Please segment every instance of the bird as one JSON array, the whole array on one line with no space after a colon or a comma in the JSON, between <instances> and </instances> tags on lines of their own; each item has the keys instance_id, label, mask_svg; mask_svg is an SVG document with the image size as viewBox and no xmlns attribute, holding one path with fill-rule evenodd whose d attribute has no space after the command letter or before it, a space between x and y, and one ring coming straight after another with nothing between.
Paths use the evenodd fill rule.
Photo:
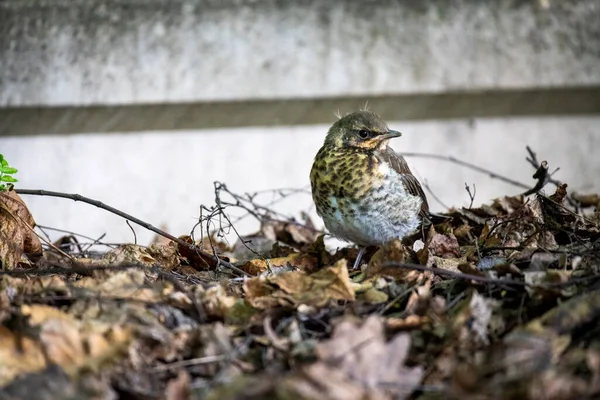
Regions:
<instances>
[{"instance_id":1,"label":"bird","mask_svg":"<svg viewBox=\"0 0 600 400\"><path fill-rule=\"evenodd\" d=\"M367 246L381 246L396 238L400 239L416 231L427 218L429 207L426 196L419 181L412 173L405 159L388 146L390 139L400 137L402 133L390 129L385 121L375 113L367 110L361 110L346 115L338 119L329 129L323 144L314 159L310 174L311 190L317 213L322 219L329 233L342 240L356 244L360 248L353 269L359 268L361 259Z\"/></svg>"}]
</instances>

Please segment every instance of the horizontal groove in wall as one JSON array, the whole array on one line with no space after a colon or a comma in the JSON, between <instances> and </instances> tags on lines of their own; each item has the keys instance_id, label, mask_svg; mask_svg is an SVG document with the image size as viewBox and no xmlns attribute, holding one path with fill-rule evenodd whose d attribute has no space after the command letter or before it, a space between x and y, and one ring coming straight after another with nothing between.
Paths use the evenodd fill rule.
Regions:
<instances>
[{"instance_id":1,"label":"horizontal groove in wall","mask_svg":"<svg viewBox=\"0 0 600 400\"><path fill-rule=\"evenodd\" d=\"M43 107L0 107L0 136L55 134L191 130L198 129L321 124L328 124L335 120L334 112L346 113L363 107L368 103L368 108L389 120L431 120L488 117L555 116L592 115L600 114L600 85L591 87L518 89L434 94L387 95L322 98L256 100L220 102L172 103L150 104Z\"/></svg>"}]
</instances>

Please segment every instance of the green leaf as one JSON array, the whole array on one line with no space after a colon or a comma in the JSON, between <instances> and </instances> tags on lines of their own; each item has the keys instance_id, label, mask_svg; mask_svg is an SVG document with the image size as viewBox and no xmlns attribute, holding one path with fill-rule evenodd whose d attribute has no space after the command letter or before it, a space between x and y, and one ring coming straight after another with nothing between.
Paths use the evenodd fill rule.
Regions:
<instances>
[{"instance_id":1,"label":"green leaf","mask_svg":"<svg viewBox=\"0 0 600 400\"><path fill-rule=\"evenodd\" d=\"M6 189L6 185L2 184L0 184L0 191L5 191Z\"/></svg>"},{"instance_id":2,"label":"green leaf","mask_svg":"<svg viewBox=\"0 0 600 400\"><path fill-rule=\"evenodd\" d=\"M2 175L4 176L0 176L0 181L5 182L9 182L13 183L14 182L18 182L18 180L12 177L7 175Z\"/></svg>"},{"instance_id":3,"label":"green leaf","mask_svg":"<svg viewBox=\"0 0 600 400\"><path fill-rule=\"evenodd\" d=\"M14 174L18 172L18 170L14 168L6 166L0 166L0 172L4 173L5 174Z\"/></svg>"}]
</instances>

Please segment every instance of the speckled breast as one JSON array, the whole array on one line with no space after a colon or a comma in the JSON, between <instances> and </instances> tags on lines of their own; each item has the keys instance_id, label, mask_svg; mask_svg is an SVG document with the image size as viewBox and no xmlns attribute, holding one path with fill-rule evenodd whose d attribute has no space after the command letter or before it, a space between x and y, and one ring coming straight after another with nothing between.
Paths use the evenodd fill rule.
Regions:
<instances>
[{"instance_id":1,"label":"speckled breast","mask_svg":"<svg viewBox=\"0 0 600 400\"><path fill-rule=\"evenodd\" d=\"M392 169L372 151L362 151L358 149L332 149L324 146L317 155L311 171L311 179L312 193L318 214L322 217L326 227L330 233L339 238L362 246L371 245L381 245L395 238L400 238L414 231L420 225L419 212L422 200L407 192L398 173Z\"/></svg>"}]
</instances>

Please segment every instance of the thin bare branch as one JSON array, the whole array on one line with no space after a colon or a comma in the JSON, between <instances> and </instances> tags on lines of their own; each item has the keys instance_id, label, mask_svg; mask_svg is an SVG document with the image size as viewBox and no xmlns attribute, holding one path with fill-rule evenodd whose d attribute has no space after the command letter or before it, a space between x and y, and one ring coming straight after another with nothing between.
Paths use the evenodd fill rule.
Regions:
<instances>
[{"instance_id":1,"label":"thin bare branch","mask_svg":"<svg viewBox=\"0 0 600 400\"><path fill-rule=\"evenodd\" d=\"M465 161L458 159L453 156L447 156L435 154L427 153L423 153L405 152L400 154L405 157L411 157L428 158L440 160L450 162L473 170L480 173L488 175L491 178L499 180L512 185L518 187L525 189L529 189L530 186L515 180L501 175L492 171Z\"/></svg>"},{"instance_id":2,"label":"thin bare branch","mask_svg":"<svg viewBox=\"0 0 600 400\"><path fill-rule=\"evenodd\" d=\"M157 228L150 224L128 214L113 207L107 205L99 201L82 196L78 194L70 194L59 192L40 190L19 189L15 191L19 194L28 195L46 196L63 198L78 201L92 205L110 212L135 223L175 242L180 245L199 253L206 257L211 259L219 265L229 269L238 274L243 275L249 275L232 264L221 259L217 256L204 251L196 246L178 238Z\"/></svg>"}]
</instances>

